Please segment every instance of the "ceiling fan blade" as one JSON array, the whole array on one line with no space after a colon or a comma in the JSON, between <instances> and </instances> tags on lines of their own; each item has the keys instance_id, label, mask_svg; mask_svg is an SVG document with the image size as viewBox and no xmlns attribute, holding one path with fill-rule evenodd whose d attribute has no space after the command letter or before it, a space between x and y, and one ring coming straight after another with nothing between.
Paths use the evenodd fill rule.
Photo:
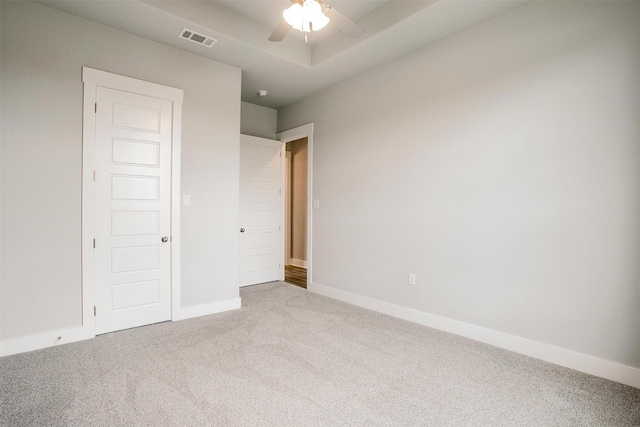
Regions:
<instances>
[{"instance_id":1,"label":"ceiling fan blade","mask_svg":"<svg viewBox=\"0 0 640 427\"><path fill-rule=\"evenodd\" d=\"M288 33L291 28L291 27L283 18L281 21L272 33L268 39L269 41L278 42L283 40L284 38Z\"/></svg>"},{"instance_id":2,"label":"ceiling fan blade","mask_svg":"<svg viewBox=\"0 0 640 427\"><path fill-rule=\"evenodd\" d=\"M358 38L366 32L366 29L361 26L343 14L333 7L330 7L326 14L330 19L336 26L340 30L348 35L353 38Z\"/></svg>"}]
</instances>

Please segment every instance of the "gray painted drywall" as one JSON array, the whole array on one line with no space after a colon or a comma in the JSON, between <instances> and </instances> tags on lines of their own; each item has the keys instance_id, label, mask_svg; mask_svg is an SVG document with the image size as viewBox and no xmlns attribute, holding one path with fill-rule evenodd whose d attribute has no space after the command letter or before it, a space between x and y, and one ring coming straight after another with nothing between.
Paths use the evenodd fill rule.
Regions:
<instances>
[{"instance_id":1,"label":"gray painted drywall","mask_svg":"<svg viewBox=\"0 0 640 427\"><path fill-rule=\"evenodd\" d=\"M82 67L86 66L177 88L184 89L181 177L182 193L191 195L191 205L181 210L182 256L182 306L210 303L238 297L237 227L238 213L238 188L230 183L238 180L241 73L239 69L137 37L29 2L2 2L2 9L2 204L2 340L11 339L50 330L81 326L81 240L82 94Z\"/></svg>"},{"instance_id":2,"label":"gray painted drywall","mask_svg":"<svg viewBox=\"0 0 640 427\"><path fill-rule=\"evenodd\" d=\"M270 108L244 102L241 102L241 133L247 135L271 139L276 139L277 117L277 110Z\"/></svg>"},{"instance_id":3,"label":"gray painted drywall","mask_svg":"<svg viewBox=\"0 0 640 427\"><path fill-rule=\"evenodd\" d=\"M640 367L640 164L640 2L536 2L317 93L278 112L279 130L314 122L314 198L322 202L314 211L313 234L313 282L635 367ZM417 286L407 286L407 273L416 273Z\"/></svg>"}]
</instances>

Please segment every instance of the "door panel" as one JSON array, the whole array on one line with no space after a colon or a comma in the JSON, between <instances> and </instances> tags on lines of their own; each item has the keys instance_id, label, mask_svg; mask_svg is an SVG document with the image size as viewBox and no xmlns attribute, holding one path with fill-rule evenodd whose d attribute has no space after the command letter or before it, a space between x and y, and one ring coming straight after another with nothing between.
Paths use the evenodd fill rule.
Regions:
<instances>
[{"instance_id":1,"label":"door panel","mask_svg":"<svg viewBox=\"0 0 640 427\"><path fill-rule=\"evenodd\" d=\"M170 235L172 102L121 91L97 87L95 208L96 212L96 278L96 333L99 334L169 320L171 316L171 292L170 271L171 241L162 242L162 237Z\"/></svg>"},{"instance_id":2,"label":"door panel","mask_svg":"<svg viewBox=\"0 0 640 427\"><path fill-rule=\"evenodd\" d=\"M158 177L125 176L119 175L112 175L111 180L111 196L113 200L158 200L158 191L159 183Z\"/></svg>"},{"instance_id":3,"label":"door panel","mask_svg":"<svg viewBox=\"0 0 640 427\"><path fill-rule=\"evenodd\" d=\"M281 187L282 179L281 159L282 145L279 141L241 135L240 160L240 226L245 231L240 234L240 286L244 286L284 279L284 268L283 264L284 252L282 233L283 220Z\"/></svg>"},{"instance_id":4,"label":"door panel","mask_svg":"<svg viewBox=\"0 0 640 427\"><path fill-rule=\"evenodd\" d=\"M113 112L112 121L113 126L135 130L146 131L154 133L159 133L160 127L160 118L161 114L159 109L151 108L147 108L138 104L130 105L115 101L112 105Z\"/></svg>"},{"instance_id":5,"label":"door panel","mask_svg":"<svg viewBox=\"0 0 640 427\"><path fill-rule=\"evenodd\" d=\"M126 211L122 212L111 212L111 228L113 236L155 235L159 235L159 217L158 212L146 211Z\"/></svg>"},{"instance_id":6,"label":"door panel","mask_svg":"<svg viewBox=\"0 0 640 427\"><path fill-rule=\"evenodd\" d=\"M159 256L158 245L153 246L135 247L113 248L111 251L111 273L136 272L147 270L157 270L159 267Z\"/></svg>"},{"instance_id":7,"label":"door panel","mask_svg":"<svg viewBox=\"0 0 640 427\"><path fill-rule=\"evenodd\" d=\"M148 281L115 285L112 288L112 307L117 310L121 309L137 307L153 304L157 304L159 301L159 280L151 280L153 281Z\"/></svg>"},{"instance_id":8,"label":"door panel","mask_svg":"<svg viewBox=\"0 0 640 427\"><path fill-rule=\"evenodd\" d=\"M140 141L120 139L114 139L112 142L112 162L115 163L157 167L159 163L159 144L155 142Z\"/></svg>"}]
</instances>

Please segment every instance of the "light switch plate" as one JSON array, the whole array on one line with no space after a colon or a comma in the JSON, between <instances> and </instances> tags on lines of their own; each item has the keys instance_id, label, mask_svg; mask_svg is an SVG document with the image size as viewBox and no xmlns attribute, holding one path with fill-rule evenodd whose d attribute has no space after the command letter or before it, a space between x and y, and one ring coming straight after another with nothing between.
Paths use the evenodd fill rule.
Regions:
<instances>
[{"instance_id":1,"label":"light switch plate","mask_svg":"<svg viewBox=\"0 0 640 427\"><path fill-rule=\"evenodd\" d=\"M190 201L190 195L183 195L183 206L190 206L191 202Z\"/></svg>"},{"instance_id":2,"label":"light switch plate","mask_svg":"<svg viewBox=\"0 0 640 427\"><path fill-rule=\"evenodd\" d=\"M320 200L318 199L314 199L313 202L313 207L315 208L319 208L320 206Z\"/></svg>"}]
</instances>

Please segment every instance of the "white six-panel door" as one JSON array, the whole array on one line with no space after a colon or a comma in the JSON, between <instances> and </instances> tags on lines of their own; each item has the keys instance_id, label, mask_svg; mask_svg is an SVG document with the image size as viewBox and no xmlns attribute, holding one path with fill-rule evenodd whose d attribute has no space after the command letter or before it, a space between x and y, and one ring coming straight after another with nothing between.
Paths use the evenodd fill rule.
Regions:
<instances>
[{"instance_id":1,"label":"white six-panel door","mask_svg":"<svg viewBox=\"0 0 640 427\"><path fill-rule=\"evenodd\" d=\"M171 292L170 269L171 246L170 235L172 103L168 101L111 89L97 87L95 178L95 271L96 334L110 332L171 319Z\"/></svg>"},{"instance_id":2,"label":"white six-panel door","mask_svg":"<svg viewBox=\"0 0 640 427\"><path fill-rule=\"evenodd\" d=\"M284 279L284 268L283 221L282 166L281 153L283 148L281 142L262 138L241 135L240 144L240 244L240 286L244 286Z\"/></svg>"}]
</instances>

